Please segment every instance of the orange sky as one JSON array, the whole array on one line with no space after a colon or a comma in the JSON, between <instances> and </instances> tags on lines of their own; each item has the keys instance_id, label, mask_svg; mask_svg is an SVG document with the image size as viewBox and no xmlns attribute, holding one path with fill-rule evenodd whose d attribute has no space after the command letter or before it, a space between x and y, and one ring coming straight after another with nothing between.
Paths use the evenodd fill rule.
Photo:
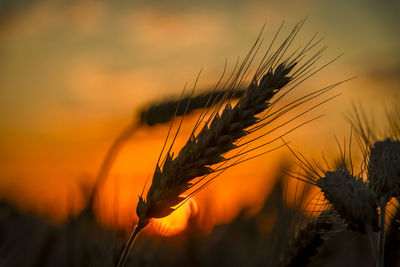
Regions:
<instances>
[{"instance_id":1,"label":"orange sky","mask_svg":"<svg viewBox=\"0 0 400 267\"><path fill-rule=\"evenodd\" d=\"M383 113L383 103L390 104L397 95L400 68L399 41L397 30L398 21L389 4L377 6L368 1L358 4L339 1L329 5L312 1L284 1L273 4L256 1L235 4L206 2L197 6L178 1L171 2L170 7L156 0L150 4L110 4L99 1L76 1L68 4L56 1L34 1L30 4L10 5L0 22L0 158L0 196L10 199L26 209L33 210L61 219L70 211L78 212L82 203L80 189L84 184L91 184L108 147L121 130L132 120L132 113L147 102L179 94L186 81L192 85L199 70L204 67L198 88L206 88L216 83L226 59L233 65L237 56L243 56L258 34L263 23L267 21L264 37L268 40L283 20L287 20L286 30L306 14L309 18L299 37L299 43L309 38L317 31L327 37L325 44L330 46L323 63L344 51L343 57L297 90L294 97L356 75L359 77L335 90L343 94L308 116L323 114L327 116L297 131L288 138L296 148L309 155L319 155L320 151L337 152L334 134L342 138L350 132L344 117L353 101L360 103L379 118ZM151 174L168 126L140 129L122 151L100 196L99 204L104 222L113 223L116 204L121 224L135 218L133 210L144 181ZM269 189L277 167L286 150L284 149L246 163L229 171L196 197L199 212L206 208L212 222L228 221L243 205L260 203ZM177 143L183 144L191 126L189 118ZM289 3L295 11L286 11Z\"/></svg>"}]
</instances>

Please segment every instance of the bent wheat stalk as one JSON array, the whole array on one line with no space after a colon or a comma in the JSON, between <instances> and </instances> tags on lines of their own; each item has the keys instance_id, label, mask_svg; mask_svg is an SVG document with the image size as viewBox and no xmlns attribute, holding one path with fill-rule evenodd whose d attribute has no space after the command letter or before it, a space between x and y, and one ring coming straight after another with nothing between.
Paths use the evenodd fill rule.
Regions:
<instances>
[{"instance_id":1,"label":"bent wheat stalk","mask_svg":"<svg viewBox=\"0 0 400 267\"><path fill-rule=\"evenodd\" d=\"M147 107L141 109L138 115L139 121L142 125L153 126L162 123L170 122L175 116L185 116L196 110L200 109L209 108L210 103L214 103L216 105L221 101L228 98L234 98L239 99L245 93L245 89L238 89L234 91L228 89L215 91L213 90L209 90L200 94L196 96L191 97L187 96L182 99L172 99L168 101L164 101L156 103L154 103Z\"/></svg>"},{"instance_id":2,"label":"bent wheat stalk","mask_svg":"<svg viewBox=\"0 0 400 267\"><path fill-rule=\"evenodd\" d=\"M269 56L269 48L254 75L248 88L236 105L232 106L230 98L226 97L225 105L220 104L213 110L210 117L205 122L201 130L196 131L204 119L206 114L201 114L188 140L176 157L171 151L176 135L162 162L160 164L161 153L152 179L152 183L145 198L141 194L136 210L138 222L122 253L118 266L124 266L126 260L134 240L139 232L146 227L152 218L161 218L167 216L183 203L206 186L216 177L209 178L211 174L218 172L217 176L225 170L244 161L241 157L252 151L272 142L267 142L260 146L248 150L248 145L262 137L304 114L304 112L297 116L264 134L242 143L239 142L252 133L258 131L287 112L331 89L331 87L320 90L296 100L273 112L269 109L275 104L271 100L279 91L295 80L304 79L315 73L307 72L319 57L323 49L315 53L303 65L299 64L308 52L315 44L310 41L300 52L295 53L284 59L283 57L304 22L300 21L294 28L275 53ZM235 74L228 87L234 92L235 88L240 88L247 75L247 71L259 47L259 38ZM233 150L239 151L234 156L226 157L226 153ZM188 192L194 190L184 198L183 194Z\"/></svg>"}]
</instances>

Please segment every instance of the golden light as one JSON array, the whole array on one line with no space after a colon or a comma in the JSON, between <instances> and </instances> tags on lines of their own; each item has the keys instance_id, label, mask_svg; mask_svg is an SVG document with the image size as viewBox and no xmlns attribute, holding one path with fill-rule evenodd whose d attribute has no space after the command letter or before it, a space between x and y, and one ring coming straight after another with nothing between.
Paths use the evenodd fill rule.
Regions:
<instances>
[{"instance_id":1,"label":"golden light","mask_svg":"<svg viewBox=\"0 0 400 267\"><path fill-rule=\"evenodd\" d=\"M166 12L154 5L116 12L119 6L100 4L96 1L68 5L39 2L6 18L0 32L1 47L7 56L1 70L0 99L2 112L0 122L0 194L23 208L51 216L60 221L68 219L70 211L78 213L84 204L80 185L93 183L101 163L114 139L127 124L132 122L132 111L165 97L179 96L186 80L192 86L199 68L205 66L198 85L199 89L213 88L223 70L225 58L228 57L227 71L232 69L237 55L243 55L258 34L267 10L274 16L265 28L265 39L270 40L281 21L281 9L266 2L262 9L250 1L245 6L246 12L239 16L224 9L222 14L195 8L183 11L170 9ZM355 75L360 78L340 86L336 92L344 95L316 109L309 119L324 113L328 116L298 129L286 140L297 150L310 157L320 158L320 153L338 155L333 136L348 136L349 128L343 117L351 99L374 108L379 101L383 103L389 92L398 89L396 72L390 71L397 69L393 35L382 21L364 20L373 29L384 29L375 40L388 40L369 43L371 31L359 31L355 42L347 42L350 35L326 26L329 20L317 21L331 16L318 16L309 22L305 33L298 36L305 41L321 28L334 36L326 43L339 50L326 53L326 58L332 58L343 51L352 56L346 56L292 92L294 97L301 97L305 90L314 90ZM165 235L172 235L185 229L189 219L199 209L206 214L202 227L210 228L233 219L243 206L260 205L274 183L276 170L288 151L283 148L279 152L253 159L226 172L197 196L197 204L193 199L167 217L153 222L153 232ZM98 212L103 223L126 227L136 220L135 207L146 178L152 174L169 128L167 124L140 128L121 151L99 196ZM200 112L185 119L174 146L175 154L184 145ZM366 54L378 59L378 64L363 64ZM287 193L295 199L296 185L293 179ZM271 138L253 142L254 147L267 143ZM252 155L272 149L272 145L263 147ZM384 118L385 114L383 107L375 113ZM301 4L312 13L315 7ZM286 127L281 132L277 131L275 137L290 129ZM303 116L296 123L300 123L309 120ZM375 51L385 51L385 57ZM241 28L230 27L233 22ZM350 33L355 28L345 27ZM311 107L305 105L301 112ZM278 125L286 120L276 120Z\"/></svg>"},{"instance_id":2,"label":"golden light","mask_svg":"<svg viewBox=\"0 0 400 267\"><path fill-rule=\"evenodd\" d=\"M187 202L168 216L160 219L154 219L151 223L151 228L158 234L165 236L169 236L174 235L184 230L186 227L190 218L198 213L198 207L196 201L193 199L189 199Z\"/></svg>"}]
</instances>

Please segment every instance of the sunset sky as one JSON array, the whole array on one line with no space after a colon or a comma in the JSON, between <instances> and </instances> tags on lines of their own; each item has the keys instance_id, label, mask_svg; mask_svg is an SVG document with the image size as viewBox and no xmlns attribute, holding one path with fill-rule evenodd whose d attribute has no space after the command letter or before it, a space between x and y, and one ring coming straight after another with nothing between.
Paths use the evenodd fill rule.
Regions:
<instances>
[{"instance_id":1,"label":"sunset sky","mask_svg":"<svg viewBox=\"0 0 400 267\"><path fill-rule=\"evenodd\" d=\"M351 109L351 103L361 103L368 114L374 114L378 125L382 120L384 104L389 105L397 98L400 87L400 36L399 1L367 1L361 0L311 1L180 1L40 1L10 0L0 2L0 197L7 198L26 210L32 210L62 220L69 211L78 212L82 205L81 188L92 184L107 149L118 134L135 116L139 108L151 102L179 95L186 82L192 86L199 71L204 68L198 85L199 90L208 88L216 83L227 58L229 67L233 67L237 57L243 58L265 23L263 38L268 42L281 24L285 20L284 35L298 21L307 16L307 20L298 37L298 43L306 42L316 32L327 38L322 42L329 47L320 65L344 52L342 57L296 90L294 97L354 76L358 78L336 88L330 96L341 93L339 97L320 107L302 121L321 114L326 116L300 129L287 137L293 147L309 155L319 155L323 151L332 154L337 151L334 134L341 138L348 136L350 127L345 118ZM167 124L149 128L141 128L121 152L99 197L100 216L107 222L113 221L112 215L117 208L122 225L135 218L134 207L145 180L152 172L168 128ZM288 153L285 148L230 170L196 197L199 213L209 208L210 220L218 222L230 219L241 206L260 203L272 184L282 157ZM194 118L188 117L176 146L182 145L191 129Z\"/></svg>"}]
</instances>

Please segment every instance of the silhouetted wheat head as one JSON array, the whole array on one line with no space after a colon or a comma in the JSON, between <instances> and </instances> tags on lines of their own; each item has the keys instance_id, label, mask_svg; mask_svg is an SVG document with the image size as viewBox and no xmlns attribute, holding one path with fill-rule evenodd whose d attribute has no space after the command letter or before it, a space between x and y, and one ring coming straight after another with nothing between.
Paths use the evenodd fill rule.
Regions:
<instances>
[{"instance_id":1,"label":"silhouetted wheat head","mask_svg":"<svg viewBox=\"0 0 400 267\"><path fill-rule=\"evenodd\" d=\"M138 217L138 223L129 240L118 265L123 266L132 243L138 232L146 226L152 218L161 218L167 216L207 185L220 174L231 167L281 146L276 146L266 152L264 147L271 144L290 132L304 124L304 122L286 131L278 137L255 147L254 142L290 123L329 99L322 101L291 118L287 119L265 133L261 133L262 129L270 125L288 112L322 95L337 85L330 86L301 97L279 108L273 109L278 101L300 83L317 72L328 64L317 69L313 68L326 47L312 51L321 40L315 40L315 36L304 46L296 49L290 54L288 50L304 22L300 21L292 30L275 52L271 53L271 48L275 41L275 37L262 57L260 63L251 78L244 95L234 105L232 98L236 92L237 88L242 88L250 74L249 70L263 42L258 38L241 64L236 66L227 81L222 82L224 73L215 88L222 84L222 89L227 91L221 102L212 109L205 109L200 115L186 143L175 156L171 151L182 122L183 116L178 125L178 129L172 139L171 145L166 149L167 141L170 135L172 123L157 163L150 187L145 197L140 195L136 210ZM261 148L265 150L249 157L249 153ZM209 101L206 106L213 106L213 102ZM185 109L191 104L188 100ZM254 136L248 140L248 136Z\"/></svg>"},{"instance_id":2,"label":"silhouetted wheat head","mask_svg":"<svg viewBox=\"0 0 400 267\"><path fill-rule=\"evenodd\" d=\"M333 169L329 167L328 162L326 168L314 161L307 160L301 153L296 153L291 150L297 159L305 174L298 174L297 178L305 182L313 184L320 188L327 202L346 225L349 230L358 232L362 234L367 234L376 258L376 266L384 266L385 228L385 212L387 203L394 197L398 197L400 193L400 143L390 138L382 140L376 140L378 135L372 129L366 120L361 120L356 112L356 119L352 124L355 130L364 158L362 162L357 175L353 174L353 163L351 157L351 141L348 149L349 155L346 161L345 150L341 150L341 161L339 165ZM374 232L379 232L379 241L376 240L376 236Z\"/></svg>"},{"instance_id":3,"label":"silhouetted wheat head","mask_svg":"<svg viewBox=\"0 0 400 267\"><path fill-rule=\"evenodd\" d=\"M380 222L379 248L382 259L384 256L385 240L386 234L386 207L393 197L399 199L400 193L400 120L398 105L396 102L391 109L386 109L387 127L377 128L373 123L373 117L368 117L363 109L360 107L353 106L353 110L349 119L357 134L357 140L364 156L363 167L367 176L368 186L375 192L380 210L379 218Z\"/></svg>"},{"instance_id":4,"label":"silhouetted wheat head","mask_svg":"<svg viewBox=\"0 0 400 267\"><path fill-rule=\"evenodd\" d=\"M196 96L187 96L179 98L175 97L167 101L165 100L146 105L146 107L141 108L139 112L136 112L133 119L118 135L109 148L104 158L97 174L96 179L91 192L90 192L85 209L83 209L82 214L89 214L93 219L94 201L99 189L104 183L108 176L114 163L123 147L132 137L136 131L138 129L143 126L148 126L152 127L159 124L170 122L174 117L179 116L187 115L199 109L209 108L210 104L217 105L228 98L231 99L238 99L243 96L245 89L238 89L234 91L227 89L223 90L208 90Z\"/></svg>"}]
</instances>

